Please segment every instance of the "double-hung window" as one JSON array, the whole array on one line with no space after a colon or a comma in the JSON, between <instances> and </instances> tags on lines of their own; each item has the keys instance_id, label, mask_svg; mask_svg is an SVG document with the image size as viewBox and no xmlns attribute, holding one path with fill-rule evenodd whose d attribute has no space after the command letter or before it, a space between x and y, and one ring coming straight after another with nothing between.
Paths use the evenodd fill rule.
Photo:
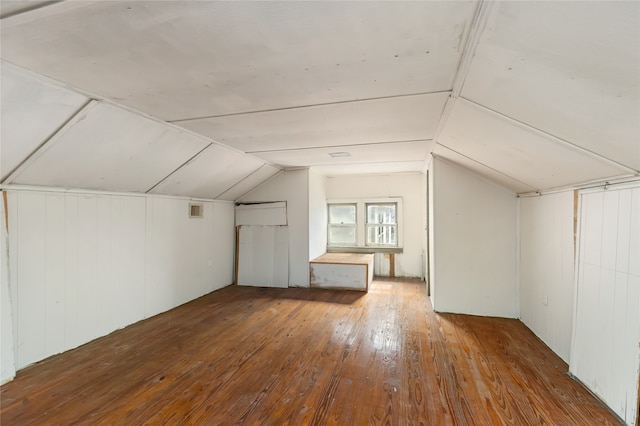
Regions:
<instances>
[{"instance_id":1,"label":"double-hung window","mask_svg":"<svg viewBox=\"0 0 640 426\"><path fill-rule=\"evenodd\" d=\"M398 253L402 251L403 239L402 235L403 229L402 219L403 213L401 197L383 198L338 199L327 201L327 247L337 249L334 251L346 250L350 248L356 249L367 250L374 252L393 252Z\"/></svg>"},{"instance_id":2,"label":"double-hung window","mask_svg":"<svg viewBox=\"0 0 640 426\"><path fill-rule=\"evenodd\" d=\"M397 203L366 203L366 246L372 246L396 247L398 245Z\"/></svg>"},{"instance_id":3,"label":"double-hung window","mask_svg":"<svg viewBox=\"0 0 640 426\"><path fill-rule=\"evenodd\" d=\"M357 245L357 221L356 204L328 204L328 244L334 246L353 246Z\"/></svg>"}]
</instances>

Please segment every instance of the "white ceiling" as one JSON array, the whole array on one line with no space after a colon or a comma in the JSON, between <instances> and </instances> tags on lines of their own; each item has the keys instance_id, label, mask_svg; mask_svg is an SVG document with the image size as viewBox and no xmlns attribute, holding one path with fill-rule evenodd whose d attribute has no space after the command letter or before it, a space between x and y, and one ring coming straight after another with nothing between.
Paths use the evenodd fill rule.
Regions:
<instances>
[{"instance_id":1,"label":"white ceiling","mask_svg":"<svg viewBox=\"0 0 640 426\"><path fill-rule=\"evenodd\" d=\"M2 110L2 177L5 183L65 186L234 199L285 167L311 167L324 174L423 172L430 152L464 166L518 193L640 174L640 2L507 2L449 1L385 2L312 2L116 1L13 2L1 1ZM350 152L348 157L331 157L331 152Z\"/></svg>"}]
</instances>

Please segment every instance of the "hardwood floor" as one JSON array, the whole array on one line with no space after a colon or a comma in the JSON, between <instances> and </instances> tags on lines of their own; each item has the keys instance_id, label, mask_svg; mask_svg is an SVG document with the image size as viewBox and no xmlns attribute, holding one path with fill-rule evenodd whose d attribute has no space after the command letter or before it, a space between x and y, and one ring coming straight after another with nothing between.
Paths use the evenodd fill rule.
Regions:
<instances>
[{"instance_id":1,"label":"hardwood floor","mask_svg":"<svg viewBox=\"0 0 640 426\"><path fill-rule=\"evenodd\" d=\"M15 380L1 387L0 421L1 425L66 424L100 425L177 424L353 425L370 424L409 425L590 425L620 424L614 416L584 389L566 375L567 365L549 350L519 321L433 313L422 282L416 281L375 281L368 293L307 289L262 289L231 286L20 371Z\"/></svg>"}]
</instances>

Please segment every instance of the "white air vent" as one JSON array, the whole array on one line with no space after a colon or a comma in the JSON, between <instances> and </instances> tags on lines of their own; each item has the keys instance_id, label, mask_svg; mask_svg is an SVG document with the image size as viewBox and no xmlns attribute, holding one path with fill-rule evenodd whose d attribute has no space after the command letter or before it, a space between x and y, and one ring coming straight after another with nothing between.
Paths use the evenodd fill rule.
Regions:
<instances>
[{"instance_id":1,"label":"white air vent","mask_svg":"<svg viewBox=\"0 0 640 426\"><path fill-rule=\"evenodd\" d=\"M202 218L203 216L203 204L199 203L190 203L189 206L189 217L192 218Z\"/></svg>"}]
</instances>

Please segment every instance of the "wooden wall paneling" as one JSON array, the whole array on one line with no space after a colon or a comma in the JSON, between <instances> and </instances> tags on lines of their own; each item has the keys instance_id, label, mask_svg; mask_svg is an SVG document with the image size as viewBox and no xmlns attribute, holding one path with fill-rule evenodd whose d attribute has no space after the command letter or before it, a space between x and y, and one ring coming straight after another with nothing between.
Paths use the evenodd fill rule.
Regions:
<instances>
[{"instance_id":1,"label":"wooden wall paneling","mask_svg":"<svg viewBox=\"0 0 640 426\"><path fill-rule=\"evenodd\" d=\"M240 227L239 246L239 256L238 285L273 287L287 287L289 282L288 272L289 268L289 230L287 226L255 226L248 225Z\"/></svg>"},{"instance_id":2,"label":"wooden wall paneling","mask_svg":"<svg viewBox=\"0 0 640 426\"><path fill-rule=\"evenodd\" d=\"M17 298L13 299L18 303L15 312L17 325L16 366L19 369L47 356L45 345L46 339L46 272L45 268L46 250L46 243L43 237L46 233L46 225L45 214L46 204L45 199L41 194L24 192L18 195L18 208L19 216L17 233L20 237L18 242L17 265Z\"/></svg>"},{"instance_id":3,"label":"wooden wall paneling","mask_svg":"<svg viewBox=\"0 0 640 426\"><path fill-rule=\"evenodd\" d=\"M66 349L64 336L65 330L65 308L66 304L65 295L65 253L64 249L65 233L65 199L64 194L58 193L43 194L45 201L45 211L41 212L45 217L45 232L43 236L46 246L45 266L46 278L46 314L45 321L46 339L45 348L48 355L62 352Z\"/></svg>"},{"instance_id":4,"label":"wooden wall paneling","mask_svg":"<svg viewBox=\"0 0 640 426\"><path fill-rule=\"evenodd\" d=\"M79 227L80 219L79 214L80 196L73 194L65 194L65 219L64 223L65 235L64 243L65 287L65 346L68 348L76 347L85 342L80 334L81 321L78 316L79 308L79 296L81 283L79 278L80 236L80 231Z\"/></svg>"},{"instance_id":5,"label":"wooden wall paneling","mask_svg":"<svg viewBox=\"0 0 640 426\"><path fill-rule=\"evenodd\" d=\"M101 308L100 294L96 294L94 284L97 279L97 258L98 254L96 233L97 223L97 204L95 196L80 195L78 199L78 303L77 308L79 321L78 325L79 337L81 341L85 342L99 336L95 331L96 316Z\"/></svg>"},{"instance_id":6,"label":"wooden wall paneling","mask_svg":"<svg viewBox=\"0 0 640 426\"><path fill-rule=\"evenodd\" d=\"M235 235L236 231L234 225L234 204L230 202L214 202L213 209L212 240L207 242L207 245L213 249L212 256L212 264L210 267L210 272L213 276L212 281L213 286L212 290L219 289L232 283L235 276L234 266L235 252ZM214 244L210 244L213 240Z\"/></svg>"},{"instance_id":7,"label":"wooden wall paneling","mask_svg":"<svg viewBox=\"0 0 640 426\"><path fill-rule=\"evenodd\" d=\"M637 345L640 334L640 233L640 187L632 187L586 192L580 195L580 225L576 306L574 334L571 362L571 372L601 398L622 418L629 424L636 418L637 390L636 378L639 368L640 351Z\"/></svg>"}]
</instances>

